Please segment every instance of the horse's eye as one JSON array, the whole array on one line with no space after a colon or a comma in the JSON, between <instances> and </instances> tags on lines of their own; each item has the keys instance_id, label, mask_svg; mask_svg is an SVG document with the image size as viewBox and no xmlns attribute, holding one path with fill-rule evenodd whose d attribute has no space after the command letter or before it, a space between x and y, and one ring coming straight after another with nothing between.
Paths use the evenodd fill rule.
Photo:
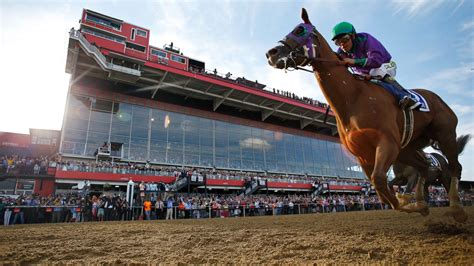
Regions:
<instances>
[{"instance_id":1,"label":"horse's eye","mask_svg":"<svg viewBox=\"0 0 474 266\"><path fill-rule=\"evenodd\" d=\"M295 34L297 36L304 36L306 34L306 30L303 26L299 26L297 27L293 30L293 34Z\"/></svg>"}]
</instances>

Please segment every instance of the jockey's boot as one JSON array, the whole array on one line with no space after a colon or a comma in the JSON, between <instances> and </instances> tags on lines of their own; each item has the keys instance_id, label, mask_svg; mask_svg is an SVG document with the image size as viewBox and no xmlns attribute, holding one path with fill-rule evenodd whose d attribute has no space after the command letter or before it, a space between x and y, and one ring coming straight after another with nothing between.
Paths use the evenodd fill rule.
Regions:
<instances>
[{"instance_id":1,"label":"jockey's boot","mask_svg":"<svg viewBox=\"0 0 474 266\"><path fill-rule=\"evenodd\" d=\"M421 103L414 100L410 95L407 90L400 85L394 78L387 75L383 78L384 83L385 82L394 85L394 87L400 91L403 95L399 101L399 106L403 109L415 109L419 107L420 107Z\"/></svg>"}]
</instances>

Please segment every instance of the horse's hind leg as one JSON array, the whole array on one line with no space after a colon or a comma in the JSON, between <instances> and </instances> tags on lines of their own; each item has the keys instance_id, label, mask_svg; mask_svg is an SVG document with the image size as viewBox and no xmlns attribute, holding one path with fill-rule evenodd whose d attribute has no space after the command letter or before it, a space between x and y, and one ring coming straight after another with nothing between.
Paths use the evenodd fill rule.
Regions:
<instances>
[{"instance_id":1,"label":"horse's hind leg","mask_svg":"<svg viewBox=\"0 0 474 266\"><path fill-rule=\"evenodd\" d=\"M468 218L466 213L461 206L458 191L458 182L461 175L462 167L458 160L458 152L457 148L456 135L454 131L448 132L446 130L443 132L438 132L437 137L438 135L437 141L438 140L440 148L442 152L446 157L448 161L448 168L451 176L451 180L449 188L448 196L450 201L450 210L444 215L451 216L458 222L465 222Z\"/></svg>"}]
</instances>

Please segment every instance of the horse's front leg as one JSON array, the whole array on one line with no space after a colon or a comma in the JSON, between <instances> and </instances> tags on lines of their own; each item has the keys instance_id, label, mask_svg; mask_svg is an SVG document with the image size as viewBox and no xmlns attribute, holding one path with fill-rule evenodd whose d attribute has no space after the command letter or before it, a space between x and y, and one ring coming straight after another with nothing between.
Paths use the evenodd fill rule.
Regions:
<instances>
[{"instance_id":1,"label":"horse's front leg","mask_svg":"<svg viewBox=\"0 0 474 266\"><path fill-rule=\"evenodd\" d=\"M399 150L399 146L395 143L392 142L385 139L381 139L378 144L376 148L375 155L375 162L374 166L373 171L370 177L377 193L380 199L383 203L390 204L394 210L398 210L400 205L398 200L393 192L389 189L387 181L387 173L389 168L398 156Z\"/></svg>"}]
</instances>

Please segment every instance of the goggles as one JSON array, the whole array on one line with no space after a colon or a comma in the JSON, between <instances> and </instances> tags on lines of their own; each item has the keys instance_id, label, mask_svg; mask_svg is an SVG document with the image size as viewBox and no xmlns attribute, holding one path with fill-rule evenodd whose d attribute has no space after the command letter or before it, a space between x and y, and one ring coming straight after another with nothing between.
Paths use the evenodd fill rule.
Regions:
<instances>
[{"instance_id":1,"label":"goggles","mask_svg":"<svg viewBox=\"0 0 474 266\"><path fill-rule=\"evenodd\" d=\"M336 39L335 42L335 43L337 46L341 46L341 45L346 43L351 40L351 36L347 34L343 36Z\"/></svg>"}]
</instances>

